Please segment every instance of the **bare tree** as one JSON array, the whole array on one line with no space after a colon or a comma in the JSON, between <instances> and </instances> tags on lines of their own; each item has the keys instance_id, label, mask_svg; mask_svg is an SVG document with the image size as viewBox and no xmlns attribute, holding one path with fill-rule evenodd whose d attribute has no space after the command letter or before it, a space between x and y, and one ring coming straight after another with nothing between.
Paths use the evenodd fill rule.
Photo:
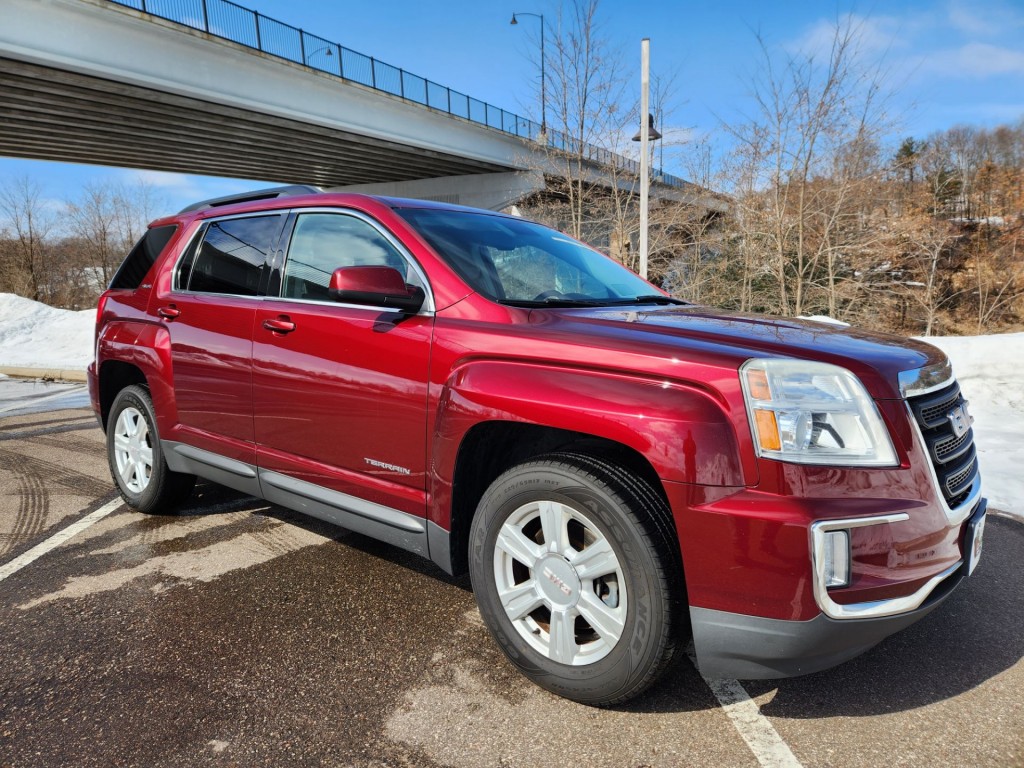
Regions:
<instances>
[{"instance_id":1,"label":"bare tree","mask_svg":"<svg viewBox=\"0 0 1024 768\"><path fill-rule=\"evenodd\" d=\"M957 230L948 222L927 217L919 217L906 223L906 228L902 234L906 249L903 257L901 274L908 278L902 281L902 294L922 315L919 330L926 336L932 335L939 320L941 311L961 293L951 286L949 264L952 248L958 236Z\"/></svg>"},{"instance_id":2,"label":"bare tree","mask_svg":"<svg viewBox=\"0 0 1024 768\"><path fill-rule=\"evenodd\" d=\"M732 160L742 231L741 247L745 254L757 256L749 266L759 272L768 265L775 279L775 299L768 308L787 314L802 314L812 311L840 312L840 283L854 271L848 261L850 253L864 250L861 241L869 232L864 191L873 185L879 168L878 145L888 127L884 107L886 96L881 70L866 64L860 52L861 28L850 18L835 25L830 50L820 58L814 51L788 57L780 69L772 52L761 38L763 74L753 82L756 114L744 124L727 128L738 142Z\"/></svg>"},{"instance_id":3,"label":"bare tree","mask_svg":"<svg viewBox=\"0 0 1024 768\"><path fill-rule=\"evenodd\" d=\"M625 85L618 57L602 30L598 14L598 0L575 0L559 12L551 53L548 59L550 103L554 106L548 124L561 139L554 138L555 150L549 156L564 181L563 189L568 201L572 235L583 237L584 220L594 187L593 161L601 161L604 157L592 157L592 148L607 146L608 138L620 131L623 118L620 114Z\"/></svg>"},{"instance_id":4,"label":"bare tree","mask_svg":"<svg viewBox=\"0 0 1024 768\"><path fill-rule=\"evenodd\" d=\"M1003 234L997 247L978 254L975 258L974 268L975 284L975 296L977 304L976 333L983 333L990 329L995 321L1005 319L1024 298L1024 260L1022 256L1022 241L1024 237L1024 222L1018 222L1013 228Z\"/></svg>"},{"instance_id":5,"label":"bare tree","mask_svg":"<svg viewBox=\"0 0 1024 768\"><path fill-rule=\"evenodd\" d=\"M89 268L93 269L100 285L108 284L117 268L134 243L139 239L147 223L153 216L157 201L151 185L141 182L131 185L109 182L90 183L85 186L77 199L67 203L68 220L72 233L83 242L89 253Z\"/></svg>"},{"instance_id":6,"label":"bare tree","mask_svg":"<svg viewBox=\"0 0 1024 768\"><path fill-rule=\"evenodd\" d=\"M6 221L6 228L13 234L7 246L7 263L12 272L8 277L14 291L38 301L44 301L47 297L46 264L47 240L54 228L57 220L56 214L43 196L42 187L28 176L21 176L0 187L0 210Z\"/></svg>"}]
</instances>

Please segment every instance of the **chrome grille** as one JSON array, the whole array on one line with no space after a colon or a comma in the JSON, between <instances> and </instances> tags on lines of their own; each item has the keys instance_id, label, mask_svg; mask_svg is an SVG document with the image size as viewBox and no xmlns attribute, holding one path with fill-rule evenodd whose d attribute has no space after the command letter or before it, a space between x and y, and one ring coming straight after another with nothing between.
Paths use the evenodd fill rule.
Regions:
<instances>
[{"instance_id":1,"label":"chrome grille","mask_svg":"<svg viewBox=\"0 0 1024 768\"><path fill-rule=\"evenodd\" d=\"M967 423L967 431L960 435L956 434L955 409L967 407L957 384L953 383L936 392L912 397L907 401L918 425L938 480L940 489L948 506L953 510L968 499L978 473L977 458L974 442L973 430Z\"/></svg>"},{"instance_id":2,"label":"chrome grille","mask_svg":"<svg viewBox=\"0 0 1024 768\"><path fill-rule=\"evenodd\" d=\"M936 442L934 446L934 455L935 459L941 462L947 462L953 459L970 448L973 441L971 431L969 431L959 438L953 437L944 438Z\"/></svg>"},{"instance_id":3,"label":"chrome grille","mask_svg":"<svg viewBox=\"0 0 1024 768\"><path fill-rule=\"evenodd\" d=\"M959 387L955 383L949 388L945 389L934 395L924 396L914 399L914 401L926 399L930 401L935 397L939 398L937 402L922 403L919 409L918 420L923 428L931 428L939 425L947 420L947 414L961 399ZM918 409L915 405L915 413Z\"/></svg>"}]
</instances>

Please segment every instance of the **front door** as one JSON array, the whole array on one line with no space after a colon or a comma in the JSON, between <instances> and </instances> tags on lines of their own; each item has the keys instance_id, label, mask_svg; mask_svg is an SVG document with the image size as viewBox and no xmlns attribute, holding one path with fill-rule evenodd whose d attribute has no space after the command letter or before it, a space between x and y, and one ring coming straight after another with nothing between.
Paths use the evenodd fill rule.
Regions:
<instances>
[{"instance_id":1,"label":"front door","mask_svg":"<svg viewBox=\"0 0 1024 768\"><path fill-rule=\"evenodd\" d=\"M331 274L340 266L385 265L401 270L409 282L426 287L410 256L380 225L357 212L300 212L294 218L284 264L268 295L256 312L253 352L255 434L260 469L280 473L310 484L301 486L301 493L314 493L317 486L419 517L425 516L427 375L433 318L428 312L410 316L380 307L345 305L332 301L327 290Z\"/></svg>"}]
</instances>

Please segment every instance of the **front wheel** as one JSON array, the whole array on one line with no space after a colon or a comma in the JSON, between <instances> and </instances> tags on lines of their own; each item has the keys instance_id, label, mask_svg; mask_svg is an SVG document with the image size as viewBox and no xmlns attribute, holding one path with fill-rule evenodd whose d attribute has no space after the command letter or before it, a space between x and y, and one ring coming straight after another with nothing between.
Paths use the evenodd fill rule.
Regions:
<instances>
[{"instance_id":1,"label":"front wheel","mask_svg":"<svg viewBox=\"0 0 1024 768\"><path fill-rule=\"evenodd\" d=\"M112 476L122 497L128 505L141 512L156 513L172 511L188 498L195 483L195 476L171 471L165 462L159 438L153 406L148 390L140 385L132 385L120 391L116 397L110 411L106 436L108 460Z\"/></svg>"},{"instance_id":2,"label":"front wheel","mask_svg":"<svg viewBox=\"0 0 1024 768\"><path fill-rule=\"evenodd\" d=\"M646 482L619 467L588 456L559 454L522 464L501 475L489 488L478 506L471 533L470 572L482 617L505 654L527 677L552 692L586 704L607 705L624 702L642 692L657 679L677 650L682 607L681 570L670 515L664 502Z\"/></svg>"}]
</instances>

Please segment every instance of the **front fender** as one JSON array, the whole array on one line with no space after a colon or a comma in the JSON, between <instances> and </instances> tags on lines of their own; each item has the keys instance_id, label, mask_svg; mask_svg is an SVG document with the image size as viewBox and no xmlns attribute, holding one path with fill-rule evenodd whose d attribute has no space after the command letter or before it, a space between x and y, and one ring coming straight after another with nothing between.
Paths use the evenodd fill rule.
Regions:
<instances>
[{"instance_id":1,"label":"front fender","mask_svg":"<svg viewBox=\"0 0 1024 768\"><path fill-rule=\"evenodd\" d=\"M552 427L604 438L627 446L644 456L663 480L700 485L738 487L756 483L756 469L744 466L728 404L716 393L690 383L642 376L509 361L477 361L464 364L452 373L441 394L433 440L434 463L438 476L452 478L461 440L471 428L485 421L508 421Z\"/></svg>"}]
</instances>

